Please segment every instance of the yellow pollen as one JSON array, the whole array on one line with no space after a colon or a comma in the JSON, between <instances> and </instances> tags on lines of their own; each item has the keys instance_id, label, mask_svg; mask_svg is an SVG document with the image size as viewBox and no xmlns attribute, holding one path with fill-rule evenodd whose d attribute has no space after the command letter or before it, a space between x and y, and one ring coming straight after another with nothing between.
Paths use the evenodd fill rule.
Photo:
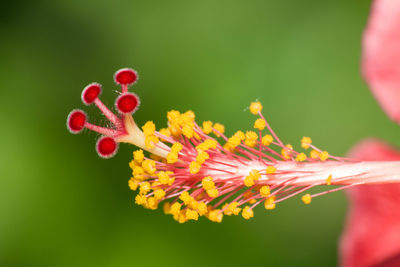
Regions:
<instances>
[{"instance_id":1,"label":"yellow pollen","mask_svg":"<svg viewBox=\"0 0 400 267\"><path fill-rule=\"evenodd\" d=\"M170 214L171 212L171 206L169 202L165 202L163 205L163 212L166 214Z\"/></svg>"},{"instance_id":2,"label":"yellow pollen","mask_svg":"<svg viewBox=\"0 0 400 267\"><path fill-rule=\"evenodd\" d=\"M178 215L180 213L181 205L180 203L176 202L175 203L171 205L170 209L170 213L174 215Z\"/></svg>"},{"instance_id":3,"label":"yellow pollen","mask_svg":"<svg viewBox=\"0 0 400 267\"><path fill-rule=\"evenodd\" d=\"M254 180L252 176L246 176L244 180L244 185L248 187L250 187L254 185L255 184Z\"/></svg>"},{"instance_id":4,"label":"yellow pollen","mask_svg":"<svg viewBox=\"0 0 400 267\"><path fill-rule=\"evenodd\" d=\"M261 196L266 197L268 197L270 194L270 187L268 186L262 186L259 191L260 191Z\"/></svg>"},{"instance_id":5,"label":"yellow pollen","mask_svg":"<svg viewBox=\"0 0 400 267\"><path fill-rule=\"evenodd\" d=\"M319 156L320 160L323 161L327 160L329 157L329 155L327 151L322 151Z\"/></svg>"},{"instance_id":6,"label":"yellow pollen","mask_svg":"<svg viewBox=\"0 0 400 267\"><path fill-rule=\"evenodd\" d=\"M143 161L144 157L143 150L137 150L133 152L133 155L134 159L137 163L141 163Z\"/></svg>"},{"instance_id":7,"label":"yellow pollen","mask_svg":"<svg viewBox=\"0 0 400 267\"><path fill-rule=\"evenodd\" d=\"M151 149L153 149L155 146L159 141L158 137L157 137L154 135L147 135L145 138L145 144L146 148Z\"/></svg>"},{"instance_id":8,"label":"yellow pollen","mask_svg":"<svg viewBox=\"0 0 400 267\"><path fill-rule=\"evenodd\" d=\"M248 206L247 206L243 209L242 213L242 217L247 220L253 217L254 217L254 213L252 209Z\"/></svg>"},{"instance_id":9,"label":"yellow pollen","mask_svg":"<svg viewBox=\"0 0 400 267\"><path fill-rule=\"evenodd\" d=\"M214 134L218 137L220 137L220 134L219 133L223 134L225 130L225 127L221 124L219 123L215 123L213 127L216 131L214 131ZM220 133L215 132L217 131Z\"/></svg>"},{"instance_id":10,"label":"yellow pollen","mask_svg":"<svg viewBox=\"0 0 400 267\"><path fill-rule=\"evenodd\" d=\"M251 170L249 174L254 180L258 180L261 176L262 175L258 172L260 171L255 170Z\"/></svg>"},{"instance_id":11,"label":"yellow pollen","mask_svg":"<svg viewBox=\"0 0 400 267\"><path fill-rule=\"evenodd\" d=\"M135 179L141 180L145 179L144 175L145 173L144 169L142 167L138 166L136 166L135 168L134 166L133 172L132 172Z\"/></svg>"},{"instance_id":12,"label":"yellow pollen","mask_svg":"<svg viewBox=\"0 0 400 267\"><path fill-rule=\"evenodd\" d=\"M256 133L253 131L247 131L245 135L246 139L245 140L245 144L250 147L254 147L256 145L258 137L257 133Z\"/></svg>"},{"instance_id":13,"label":"yellow pollen","mask_svg":"<svg viewBox=\"0 0 400 267\"><path fill-rule=\"evenodd\" d=\"M178 153L177 153L173 151L172 150L169 154L168 152L167 159L167 163L172 164L172 163L176 163L178 159Z\"/></svg>"},{"instance_id":14,"label":"yellow pollen","mask_svg":"<svg viewBox=\"0 0 400 267\"><path fill-rule=\"evenodd\" d=\"M154 191L154 196L156 200L160 200L163 199L166 193L165 192L163 189L158 189Z\"/></svg>"},{"instance_id":15,"label":"yellow pollen","mask_svg":"<svg viewBox=\"0 0 400 267\"><path fill-rule=\"evenodd\" d=\"M215 188L207 190L207 192L208 196L214 198L218 197L219 193L217 189Z\"/></svg>"},{"instance_id":16,"label":"yellow pollen","mask_svg":"<svg viewBox=\"0 0 400 267\"><path fill-rule=\"evenodd\" d=\"M157 173L158 179L160 183L164 185L168 184L169 178L170 178L167 172L163 171L161 171Z\"/></svg>"},{"instance_id":17,"label":"yellow pollen","mask_svg":"<svg viewBox=\"0 0 400 267\"><path fill-rule=\"evenodd\" d=\"M171 151L177 153L178 153L182 150L183 146L181 143L178 142L174 143L171 147Z\"/></svg>"},{"instance_id":18,"label":"yellow pollen","mask_svg":"<svg viewBox=\"0 0 400 267\"><path fill-rule=\"evenodd\" d=\"M167 128L163 128L159 130L159 133L167 137L170 137L171 135L171 133L169 129Z\"/></svg>"},{"instance_id":19,"label":"yellow pollen","mask_svg":"<svg viewBox=\"0 0 400 267\"><path fill-rule=\"evenodd\" d=\"M223 217L223 213L219 211L221 210L218 209L214 209L216 210L210 210L208 214L208 216L209 220L220 223L221 222Z\"/></svg>"},{"instance_id":20,"label":"yellow pollen","mask_svg":"<svg viewBox=\"0 0 400 267\"><path fill-rule=\"evenodd\" d=\"M195 161L192 161L190 164L190 165L189 169L191 174L195 174L199 172L201 168L201 164Z\"/></svg>"},{"instance_id":21,"label":"yellow pollen","mask_svg":"<svg viewBox=\"0 0 400 267\"><path fill-rule=\"evenodd\" d=\"M129 188L134 191L137 190L139 184L137 180L132 177L128 182Z\"/></svg>"},{"instance_id":22,"label":"yellow pollen","mask_svg":"<svg viewBox=\"0 0 400 267\"><path fill-rule=\"evenodd\" d=\"M281 155L286 159L290 159L291 157L291 152L293 149L293 147L289 144L287 144L286 147L281 150Z\"/></svg>"},{"instance_id":23,"label":"yellow pollen","mask_svg":"<svg viewBox=\"0 0 400 267\"><path fill-rule=\"evenodd\" d=\"M205 134L210 134L212 131L213 129L212 125L213 127L213 123L210 121L205 121L204 120L202 129Z\"/></svg>"},{"instance_id":24,"label":"yellow pollen","mask_svg":"<svg viewBox=\"0 0 400 267\"><path fill-rule=\"evenodd\" d=\"M310 153L310 157L313 159L318 159L320 154L317 150L312 150Z\"/></svg>"},{"instance_id":25,"label":"yellow pollen","mask_svg":"<svg viewBox=\"0 0 400 267\"><path fill-rule=\"evenodd\" d=\"M309 137L303 137L301 140L301 145L304 149L308 149L310 146L312 142L312 139Z\"/></svg>"},{"instance_id":26,"label":"yellow pollen","mask_svg":"<svg viewBox=\"0 0 400 267\"><path fill-rule=\"evenodd\" d=\"M191 209L187 209L186 212L186 218L189 220L196 220L197 222L199 215L196 211Z\"/></svg>"},{"instance_id":27,"label":"yellow pollen","mask_svg":"<svg viewBox=\"0 0 400 267\"><path fill-rule=\"evenodd\" d=\"M155 161L151 160L145 160L142 162L142 166L145 171L149 174L154 174L156 170L156 165Z\"/></svg>"},{"instance_id":28,"label":"yellow pollen","mask_svg":"<svg viewBox=\"0 0 400 267\"><path fill-rule=\"evenodd\" d=\"M188 138L190 139L191 138L194 136L194 132L193 127L192 127L188 125L184 125L182 128L182 134Z\"/></svg>"},{"instance_id":29,"label":"yellow pollen","mask_svg":"<svg viewBox=\"0 0 400 267\"><path fill-rule=\"evenodd\" d=\"M263 119L260 118L256 120L254 124L254 127L255 129L264 130L264 129L266 126L266 121Z\"/></svg>"},{"instance_id":30,"label":"yellow pollen","mask_svg":"<svg viewBox=\"0 0 400 267\"><path fill-rule=\"evenodd\" d=\"M155 131L155 124L151 121L149 121L145 123L142 127L143 132L145 136L147 136L154 135Z\"/></svg>"},{"instance_id":31,"label":"yellow pollen","mask_svg":"<svg viewBox=\"0 0 400 267\"><path fill-rule=\"evenodd\" d=\"M250 112L255 115L256 115L260 112L261 112L263 107L261 103L257 101L258 102L252 102L250 105Z\"/></svg>"},{"instance_id":32,"label":"yellow pollen","mask_svg":"<svg viewBox=\"0 0 400 267\"><path fill-rule=\"evenodd\" d=\"M240 130L238 131L233 135L238 138L242 141L245 139L245 134L241 131Z\"/></svg>"},{"instance_id":33,"label":"yellow pollen","mask_svg":"<svg viewBox=\"0 0 400 267\"><path fill-rule=\"evenodd\" d=\"M146 194L151 190L151 186L149 182L144 182L140 184L140 194Z\"/></svg>"},{"instance_id":34,"label":"yellow pollen","mask_svg":"<svg viewBox=\"0 0 400 267\"><path fill-rule=\"evenodd\" d=\"M233 135L235 136L230 137L228 140L228 144L233 148L237 147L239 144L240 146L241 140L238 136Z\"/></svg>"},{"instance_id":35,"label":"yellow pollen","mask_svg":"<svg viewBox=\"0 0 400 267\"><path fill-rule=\"evenodd\" d=\"M267 198L264 204L265 208L265 209L270 210L275 209L276 206L275 201L275 196L270 196L272 197Z\"/></svg>"},{"instance_id":36,"label":"yellow pollen","mask_svg":"<svg viewBox=\"0 0 400 267\"><path fill-rule=\"evenodd\" d=\"M249 204L253 204L256 203L256 199L252 198L254 199L249 200Z\"/></svg>"},{"instance_id":37,"label":"yellow pollen","mask_svg":"<svg viewBox=\"0 0 400 267\"><path fill-rule=\"evenodd\" d=\"M311 202L312 197L311 196L310 194L305 194L307 195L303 195L301 199L304 203L305 204L310 204Z\"/></svg>"},{"instance_id":38,"label":"yellow pollen","mask_svg":"<svg viewBox=\"0 0 400 267\"><path fill-rule=\"evenodd\" d=\"M273 138L272 136L267 134L267 136L266 134L263 138L262 136L262 143L264 146L268 146L273 142Z\"/></svg>"},{"instance_id":39,"label":"yellow pollen","mask_svg":"<svg viewBox=\"0 0 400 267\"><path fill-rule=\"evenodd\" d=\"M274 174L276 171L276 167L271 165L267 167L266 170L266 174Z\"/></svg>"},{"instance_id":40,"label":"yellow pollen","mask_svg":"<svg viewBox=\"0 0 400 267\"><path fill-rule=\"evenodd\" d=\"M180 112L175 110L172 110L167 113L167 118L169 122L173 122L178 120L180 116Z\"/></svg>"},{"instance_id":41,"label":"yellow pollen","mask_svg":"<svg viewBox=\"0 0 400 267\"><path fill-rule=\"evenodd\" d=\"M214 185L213 178L210 176L208 176L202 179L202 185L204 189L205 190L209 190L215 188L215 183Z\"/></svg>"},{"instance_id":42,"label":"yellow pollen","mask_svg":"<svg viewBox=\"0 0 400 267\"><path fill-rule=\"evenodd\" d=\"M136 195L135 199L135 203L139 205L143 205L147 203L147 199L144 195L140 194Z\"/></svg>"},{"instance_id":43,"label":"yellow pollen","mask_svg":"<svg viewBox=\"0 0 400 267\"><path fill-rule=\"evenodd\" d=\"M327 179L326 178L326 183L327 185L331 185L332 179L332 175L329 175Z\"/></svg>"},{"instance_id":44,"label":"yellow pollen","mask_svg":"<svg viewBox=\"0 0 400 267\"><path fill-rule=\"evenodd\" d=\"M206 161L205 160L209 159L209 154L207 152L201 151L199 152L198 153L198 154L196 158L196 161L201 164L202 164Z\"/></svg>"},{"instance_id":45,"label":"yellow pollen","mask_svg":"<svg viewBox=\"0 0 400 267\"><path fill-rule=\"evenodd\" d=\"M306 157L305 153L302 152L297 155L295 160L299 162L305 161L307 159L307 155Z\"/></svg>"},{"instance_id":46,"label":"yellow pollen","mask_svg":"<svg viewBox=\"0 0 400 267\"><path fill-rule=\"evenodd\" d=\"M187 191L183 192L182 192L179 197L179 199L180 199L186 204L184 205L188 205L193 199Z\"/></svg>"},{"instance_id":47,"label":"yellow pollen","mask_svg":"<svg viewBox=\"0 0 400 267\"><path fill-rule=\"evenodd\" d=\"M154 210L157 209L158 205L158 201L153 197L149 197L147 200L147 205L145 206L146 208Z\"/></svg>"},{"instance_id":48,"label":"yellow pollen","mask_svg":"<svg viewBox=\"0 0 400 267\"><path fill-rule=\"evenodd\" d=\"M198 202L198 205L197 210L200 216L201 216L205 215L208 211L207 206L204 202Z\"/></svg>"}]
</instances>

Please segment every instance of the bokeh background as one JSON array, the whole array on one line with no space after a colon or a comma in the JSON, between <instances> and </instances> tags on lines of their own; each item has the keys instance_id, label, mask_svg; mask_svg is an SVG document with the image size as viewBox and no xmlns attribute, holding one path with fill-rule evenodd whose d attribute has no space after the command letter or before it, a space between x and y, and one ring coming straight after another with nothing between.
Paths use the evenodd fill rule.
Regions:
<instances>
[{"instance_id":1,"label":"bokeh background","mask_svg":"<svg viewBox=\"0 0 400 267\"><path fill-rule=\"evenodd\" d=\"M0 266L319 266L337 266L337 246L346 212L346 198L343 192L326 195L306 207L297 197L281 204L275 211L266 212L261 206L256 209L254 218L247 222L240 217L227 217L220 225L203 219L181 225L159 211L150 211L134 205L134 194L126 186L131 173L128 164L134 147L122 146L117 156L109 160L100 159L93 150L97 135L87 132L77 136L69 134L65 126L66 116L72 108L83 107L80 101L81 89L90 82L97 81L104 85L102 100L109 105L113 104L117 88L112 79L113 72L122 67L132 67L139 71L140 79L133 89L142 98L142 106L134 117L140 125L151 118L159 126L165 126L165 114L169 109L194 110L199 121L208 119L224 123L229 134L239 129L251 129L254 118L246 109L251 101L258 99L264 103L264 114L285 142L297 144L303 135L310 135L316 144L337 155L344 155L354 143L366 136L377 136L400 146L400 129L388 120L372 97L360 75L360 42L370 6L369 0L319 0L199 1L87 1L75 0L55 1L2 1L0 12L0 139ZM92 121L102 124L104 120L92 107L87 107Z\"/></svg>"}]
</instances>

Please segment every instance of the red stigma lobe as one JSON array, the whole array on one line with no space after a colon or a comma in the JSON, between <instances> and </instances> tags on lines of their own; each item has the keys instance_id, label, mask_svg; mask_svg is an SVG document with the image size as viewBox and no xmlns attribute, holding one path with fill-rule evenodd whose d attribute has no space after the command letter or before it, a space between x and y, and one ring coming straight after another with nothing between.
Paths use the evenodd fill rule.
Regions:
<instances>
[{"instance_id":1,"label":"red stigma lobe","mask_svg":"<svg viewBox=\"0 0 400 267\"><path fill-rule=\"evenodd\" d=\"M117 84L124 85L130 85L136 82L138 77L137 73L133 70L128 68L118 70L115 74L114 79Z\"/></svg>"},{"instance_id":2,"label":"red stigma lobe","mask_svg":"<svg viewBox=\"0 0 400 267\"><path fill-rule=\"evenodd\" d=\"M139 105L139 99L135 94L131 93L124 93L118 97L115 104L118 111L123 114L129 114L134 113L137 109Z\"/></svg>"},{"instance_id":3,"label":"red stigma lobe","mask_svg":"<svg viewBox=\"0 0 400 267\"><path fill-rule=\"evenodd\" d=\"M98 97L101 93L101 85L97 83L92 83L85 87L82 93L82 100L84 104L88 105L94 102Z\"/></svg>"},{"instance_id":4,"label":"red stigma lobe","mask_svg":"<svg viewBox=\"0 0 400 267\"><path fill-rule=\"evenodd\" d=\"M96 148L98 155L104 158L109 158L115 155L117 151L118 147L118 145L114 138L103 136L97 142Z\"/></svg>"},{"instance_id":5,"label":"red stigma lobe","mask_svg":"<svg viewBox=\"0 0 400 267\"><path fill-rule=\"evenodd\" d=\"M87 115L81 110L73 110L69 115L67 119L67 126L70 132L76 134L82 131L86 122L87 118Z\"/></svg>"}]
</instances>

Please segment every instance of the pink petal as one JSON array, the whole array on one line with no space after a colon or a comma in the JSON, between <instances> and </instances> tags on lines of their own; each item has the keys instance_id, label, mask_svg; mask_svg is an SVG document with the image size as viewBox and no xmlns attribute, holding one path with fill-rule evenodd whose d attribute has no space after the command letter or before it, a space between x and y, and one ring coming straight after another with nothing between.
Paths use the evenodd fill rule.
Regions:
<instances>
[{"instance_id":1,"label":"pink petal","mask_svg":"<svg viewBox=\"0 0 400 267\"><path fill-rule=\"evenodd\" d=\"M367 28L364 34L363 43L362 68L366 80L375 96L383 109L393 121L400 123L400 1L396 0L375 0L371 12Z\"/></svg>"},{"instance_id":2,"label":"pink petal","mask_svg":"<svg viewBox=\"0 0 400 267\"><path fill-rule=\"evenodd\" d=\"M400 184L391 184L387 185L373 185L359 186L347 191L350 199L350 207L348 213L345 231L342 235L340 245L341 265L345 267L384 266L400 266ZM368 139L361 142L352 149L350 153L351 157L366 161L381 160L400 160L400 152L395 150L388 145L380 141L372 139Z\"/></svg>"}]
</instances>

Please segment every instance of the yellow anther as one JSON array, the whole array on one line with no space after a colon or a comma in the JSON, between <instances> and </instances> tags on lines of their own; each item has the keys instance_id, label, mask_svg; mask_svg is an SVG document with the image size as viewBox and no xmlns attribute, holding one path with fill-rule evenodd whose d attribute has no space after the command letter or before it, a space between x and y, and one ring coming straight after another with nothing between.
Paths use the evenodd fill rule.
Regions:
<instances>
[{"instance_id":1,"label":"yellow anther","mask_svg":"<svg viewBox=\"0 0 400 267\"><path fill-rule=\"evenodd\" d=\"M281 150L281 155L286 159L290 159L291 157L291 153L293 149L293 147L289 144L287 144L286 147Z\"/></svg>"},{"instance_id":2,"label":"yellow anther","mask_svg":"<svg viewBox=\"0 0 400 267\"><path fill-rule=\"evenodd\" d=\"M135 199L135 203L139 205L145 205L147 203L147 199L146 196L142 195L143 194L139 194L137 195L136 195Z\"/></svg>"},{"instance_id":3,"label":"yellow anther","mask_svg":"<svg viewBox=\"0 0 400 267\"><path fill-rule=\"evenodd\" d=\"M188 205L192 200L193 199L187 191L183 192L182 192L179 197L179 199L180 199L186 204L184 205Z\"/></svg>"},{"instance_id":4,"label":"yellow anther","mask_svg":"<svg viewBox=\"0 0 400 267\"><path fill-rule=\"evenodd\" d=\"M242 217L247 220L253 217L254 217L254 213L252 209L248 206L247 206L243 209L242 213Z\"/></svg>"},{"instance_id":5,"label":"yellow anther","mask_svg":"<svg viewBox=\"0 0 400 267\"><path fill-rule=\"evenodd\" d=\"M237 202L233 202L229 204L226 204L226 209L225 207L224 214L227 215L238 215L240 213L241 209L242 208L238 208L239 203Z\"/></svg>"},{"instance_id":6,"label":"yellow anther","mask_svg":"<svg viewBox=\"0 0 400 267\"><path fill-rule=\"evenodd\" d=\"M145 205L146 208L154 210L157 209L158 205L158 201L153 197L149 197L147 200L147 205Z\"/></svg>"},{"instance_id":7,"label":"yellow anther","mask_svg":"<svg viewBox=\"0 0 400 267\"><path fill-rule=\"evenodd\" d=\"M174 143L171 147L171 151L177 153L181 151L183 147L183 145L181 143L178 142Z\"/></svg>"},{"instance_id":8,"label":"yellow anther","mask_svg":"<svg viewBox=\"0 0 400 267\"><path fill-rule=\"evenodd\" d=\"M304 203L305 204L310 204L312 199L312 198L310 194L306 194L302 196L301 199Z\"/></svg>"},{"instance_id":9,"label":"yellow anther","mask_svg":"<svg viewBox=\"0 0 400 267\"><path fill-rule=\"evenodd\" d=\"M253 197L253 193L250 191L245 191L247 192L243 193L243 198L247 200L248 199L252 197Z\"/></svg>"},{"instance_id":10,"label":"yellow anther","mask_svg":"<svg viewBox=\"0 0 400 267\"><path fill-rule=\"evenodd\" d=\"M196 161L201 164L203 164L208 158L209 160L209 154L207 152L201 151L200 151L196 157Z\"/></svg>"},{"instance_id":11,"label":"yellow anther","mask_svg":"<svg viewBox=\"0 0 400 267\"><path fill-rule=\"evenodd\" d=\"M202 129L205 134L208 134L212 132L213 128L213 123L210 121L205 121L204 120Z\"/></svg>"},{"instance_id":12,"label":"yellow anther","mask_svg":"<svg viewBox=\"0 0 400 267\"><path fill-rule=\"evenodd\" d=\"M137 150L133 152L133 156L134 160L138 163L141 163L143 161L144 157L143 150Z\"/></svg>"},{"instance_id":13,"label":"yellow anther","mask_svg":"<svg viewBox=\"0 0 400 267\"><path fill-rule=\"evenodd\" d=\"M247 131L245 135L246 139L245 138L245 143L247 146L254 147L256 145L258 136L254 131Z\"/></svg>"},{"instance_id":14,"label":"yellow anther","mask_svg":"<svg viewBox=\"0 0 400 267\"><path fill-rule=\"evenodd\" d=\"M266 174L274 174L276 171L276 167L271 165L269 166L267 166L266 170Z\"/></svg>"},{"instance_id":15,"label":"yellow anther","mask_svg":"<svg viewBox=\"0 0 400 267\"><path fill-rule=\"evenodd\" d=\"M151 186L149 182L144 182L140 184L140 194L146 194L151 190Z\"/></svg>"},{"instance_id":16,"label":"yellow anther","mask_svg":"<svg viewBox=\"0 0 400 267\"><path fill-rule=\"evenodd\" d=\"M132 177L128 182L129 188L134 191L137 190L139 184L137 180Z\"/></svg>"},{"instance_id":17,"label":"yellow anther","mask_svg":"<svg viewBox=\"0 0 400 267\"><path fill-rule=\"evenodd\" d=\"M228 139L228 143L232 149L233 148L234 148L238 146L239 144L240 146L241 140L238 136L233 136Z\"/></svg>"},{"instance_id":18,"label":"yellow anther","mask_svg":"<svg viewBox=\"0 0 400 267\"><path fill-rule=\"evenodd\" d=\"M260 171L255 170L251 170L249 174L249 177L250 175L253 179L254 180L258 180L261 176L262 175L258 172Z\"/></svg>"},{"instance_id":19,"label":"yellow anther","mask_svg":"<svg viewBox=\"0 0 400 267\"><path fill-rule=\"evenodd\" d=\"M217 189L215 188L207 190L207 192L208 196L214 198L218 197L219 193Z\"/></svg>"},{"instance_id":20,"label":"yellow anther","mask_svg":"<svg viewBox=\"0 0 400 267\"><path fill-rule=\"evenodd\" d=\"M168 184L168 185L172 185L174 183L175 179L175 177L171 177L170 179L169 177Z\"/></svg>"},{"instance_id":21,"label":"yellow anther","mask_svg":"<svg viewBox=\"0 0 400 267\"><path fill-rule=\"evenodd\" d=\"M191 209L187 209L186 212L186 219L191 220L196 220L197 222L199 215L197 212L197 211Z\"/></svg>"},{"instance_id":22,"label":"yellow anther","mask_svg":"<svg viewBox=\"0 0 400 267\"><path fill-rule=\"evenodd\" d=\"M307 159L307 155L306 157L305 153L302 152L297 155L295 160L299 162L305 161Z\"/></svg>"},{"instance_id":23,"label":"yellow anther","mask_svg":"<svg viewBox=\"0 0 400 267\"><path fill-rule=\"evenodd\" d=\"M184 210L182 210L177 214L175 214L174 213L173 218L180 223L184 223L187 222L186 214Z\"/></svg>"},{"instance_id":24,"label":"yellow anther","mask_svg":"<svg viewBox=\"0 0 400 267\"><path fill-rule=\"evenodd\" d=\"M145 144L146 148L151 149L155 147L155 143L156 145L159 141L158 137L157 137L154 135L149 135L145 137Z\"/></svg>"},{"instance_id":25,"label":"yellow anther","mask_svg":"<svg viewBox=\"0 0 400 267\"><path fill-rule=\"evenodd\" d=\"M267 198L264 204L265 208L265 209L270 210L274 209L276 207L275 200L275 196L270 196L272 197Z\"/></svg>"},{"instance_id":26,"label":"yellow anther","mask_svg":"<svg viewBox=\"0 0 400 267\"><path fill-rule=\"evenodd\" d=\"M154 191L154 196L156 200L160 200L163 199L166 193L165 192L163 189L158 189Z\"/></svg>"},{"instance_id":27,"label":"yellow anther","mask_svg":"<svg viewBox=\"0 0 400 267\"><path fill-rule=\"evenodd\" d=\"M310 146L312 142L312 139L309 137L303 137L301 140L301 145L304 149L308 149Z\"/></svg>"},{"instance_id":28,"label":"yellow anther","mask_svg":"<svg viewBox=\"0 0 400 267\"><path fill-rule=\"evenodd\" d=\"M198 202L197 209L198 212L200 216L201 216L205 215L208 211L207 206L204 202Z\"/></svg>"},{"instance_id":29,"label":"yellow anther","mask_svg":"<svg viewBox=\"0 0 400 267\"><path fill-rule=\"evenodd\" d=\"M188 204L188 207L194 210L197 210L198 208L199 202L198 202L192 197L191 196L191 200Z\"/></svg>"},{"instance_id":30,"label":"yellow anther","mask_svg":"<svg viewBox=\"0 0 400 267\"><path fill-rule=\"evenodd\" d=\"M179 137L181 133L181 128L178 123L169 123L169 124L168 128L171 133L174 137Z\"/></svg>"},{"instance_id":31,"label":"yellow anther","mask_svg":"<svg viewBox=\"0 0 400 267\"><path fill-rule=\"evenodd\" d=\"M187 110L189 111L186 111L183 115L188 118L192 121L194 121L195 117L195 113L191 110Z\"/></svg>"},{"instance_id":32,"label":"yellow anther","mask_svg":"<svg viewBox=\"0 0 400 267\"><path fill-rule=\"evenodd\" d=\"M255 184L254 180L252 176L246 176L244 180L244 185L248 187L250 187L254 185Z\"/></svg>"},{"instance_id":33,"label":"yellow anther","mask_svg":"<svg viewBox=\"0 0 400 267\"><path fill-rule=\"evenodd\" d=\"M271 192L270 191L270 187L268 186L262 186L259 191L260 191L261 196L266 197L268 197L269 196Z\"/></svg>"},{"instance_id":34,"label":"yellow anther","mask_svg":"<svg viewBox=\"0 0 400 267\"><path fill-rule=\"evenodd\" d=\"M268 134L263 137L262 138L262 144L265 146L269 146L273 141L274 140L272 136Z\"/></svg>"},{"instance_id":35,"label":"yellow anther","mask_svg":"<svg viewBox=\"0 0 400 267\"><path fill-rule=\"evenodd\" d=\"M163 205L163 212L166 214L170 214L171 212L171 206L169 202L165 202Z\"/></svg>"},{"instance_id":36,"label":"yellow anther","mask_svg":"<svg viewBox=\"0 0 400 267\"><path fill-rule=\"evenodd\" d=\"M185 124L182 128L182 134L186 137L190 139L191 138L194 136L194 131L192 126L186 124L186 126Z\"/></svg>"},{"instance_id":37,"label":"yellow anther","mask_svg":"<svg viewBox=\"0 0 400 267\"><path fill-rule=\"evenodd\" d=\"M151 183L151 187L154 189L158 188L161 184L159 181L155 181Z\"/></svg>"},{"instance_id":38,"label":"yellow anther","mask_svg":"<svg viewBox=\"0 0 400 267\"><path fill-rule=\"evenodd\" d=\"M207 139L203 142L208 148L209 149L216 149L218 142L216 140L212 139Z\"/></svg>"},{"instance_id":39,"label":"yellow anther","mask_svg":"<svg viewBox=\"0 0 400 267\"><path fill-rule=\"evenodd\" d=\"M142 165L138 163L137 163L134 159L129 162L129 167L133 170L135 167L140 166Z\"/></svg>"},{"instance_id":40,"label":"yellow anther","mask_svg":"<svg viewBox=\"0 0 400 267\"><path fill-rule=\"evenodd\" d=\"M139 166L135 166L133 169L132 173L135 179L141 180L145 179L145 175L144 177L145 172L143 168Z\"/></svg>"},{"instance_id":41,"label":"yellow anther","mask_svg":"<svg viewBox=\"0 0 400 267\"><path fill-rule=\"evenodd\" d=\"M249 202L249 204L253 204L256 203L256 199L252 198L254 199L250 199Z\"/></svg>"},{"instance_id":42,"label":"yellow anther","mask_svg":"<svg viewBox=\"0 0 400 267\"><path fill-rule=\"evenodd\" d=\"M163 128L159 130L159 133L167 137L170 137L171 135L171 133L169 129L167 128Z\"/></svg>"},{"instance_id":43,"label":"yellow anther","mask_svg":"<svg viewBox=\"0 0 400 267\"><path fill-rule=\"evenodd\" d=\"M327 160L329 157L329 153L326 151L322 151L319 156L320 160L323 161Z\"/></svg>"},{"instance_id":44,"label":"yellow anther","mask_svg":"<svg viewBox=\"0 0 400 267\"><path fill-rule=\"evenodd\" d=\"M160 183L164 185L168 184L170 176L169 178L169 176L166 172L162 171L161 171L157 173L158 179Z\"/></svg>"},{"instance_id":45,"label":"yellow anther","mask_svg":"<svg viewBox=\"0 0 400 267\"><path fill-rule=\"evenodd\" d=\"M261 103L257 101L258 102L252 102L250 105L250 112L255 115L256 115L260 112L261 112L263 107Z\"/></svg>"},{"instance_id":46,"label":"yellow anther","mask_svg":"<svg viewBox=\"0 0 400 267\"><path fill-rule=\"evenodd\" d=\"M145 123L142 127L143 132L145 136L154 135L155 131L155 124L151 121L149 121Z\"/></svg>"},{"instance_id":47,"label":"yellow anther","mask_svg":"<svg viewBox=\"0 0 400 267\"><path fill-rule=\"evenodd\" d=\"M264 129L266 126L266 121L263 119L259 118L255 121L254 126L255 129L264 130Z\"/></svg>"},{"instance_id":48,"label":"yellow anther","mask_svg":"<svg viewBox=\"0 0 400 267\"><path fill-rule=\"evenodd\" d=\"M312 150L310 153L310 158L315 159L319 158L320 153L316 150Z\"/></svg>"},{"instance_id":49,"label":"yellow anther","mask_svg":"<svg viewBox=\"0 0 400 267\"><path fill-rule=\"evenodd\" d=\"M242 141L245 139L245 134L241 131L240 130L238 131L233 135L238 138Z\"/></svg>"},{"instance_id":50,"label":"yellow anther","mask_svg":"<svg viewBox=\"0 0 400 267\"><path fill-rule=\"evenodd\" d=\"M180 213L181 205L180 203L176 202L175 203L171 205L170 212L170 213L174 215L178 215Z\"/></svg>"},{"instance_id":51,"label":"yellow anther","mask_svg":"<svg viewBox=\"0 0 400 267\"><path fill-rule=\"evenodd\" d=\"M332 175L329 175L327 179L324 181L326 181L326 185L331 185L332 181Z\"/></svg>"},{"instance_id":52,"label":"yellow anther","mask_svg":"<svg viewBox=\"0 0 400 267\"><path fill-rule=\"evenodd\" d=\"M156 165L155 161L151 160L145 160L142 162L142 166L145 171L149 174L154 174L156 170Z\"/></svg>"},{"instance_id":53,"label":"yellow anther","mask_svg":"<svg viewBox=\"0 0 400 267\"><path fill-rule=\"evenodd\" d=\"M178 158L178 154L175 152L171 151L171 152L167 154L167 163L171 164L177 162Z\"/></svg>"},{"instance_id":54,"label":"yellow anther","mask_svg":"<svg viewBox=\"0 0 400 267\"><path fill-rule=\"evenodd\" d=\"M216 210L210 210L208 214L208 218L212 221L221 223L219 222L221 222L223 217L223 213L219 211L221 210L217 209L214 209Z\"/></svg>"},{"instance_id":55,"label":"yellow anther","mask_svg":"<svg viewBox=\"0 0 400 267\"><path fill-rule=\"evenodd\" d=\"M167 113L167 118L169 122L176 122L180 117L180 112L175 110L172 110Z\"/></svg>"},{"instance_id":56,"label":"yellow anther","mask_svg":"<svg viewBox=\"0 0 400 267\"><path fill-rule=\"evenodd\" d=\"M214 130L214 134L218 137L221 135L219 134L224 134L225 129L224 125L223 125L219 123L215 123L213 126ZM216 132L217 130L218 132L218 133Z\"/></svg>"},{"instance_id":57,"label":"yellow anther","mask_svg":"<svg viewBox=\"0 0 400 267\"><path fill-rule=\"evenodd\" d=\"M209 190L215 188L215 183L214 185L213 178L211 176L207 176L202 179L202 185L204 189L205 190Z\"/></svg>"},{"instance_id":58,"label":"yellow anther","mask_svg":"<svg viewBox=\"0 0 400 267\"><path fill-rule=\"evenodd\" d=\"M189 170L191 174L195 174L199 172L201 168L201 164L195 161L193 161L190 163Z\"/></svg>"}]
</instances>

